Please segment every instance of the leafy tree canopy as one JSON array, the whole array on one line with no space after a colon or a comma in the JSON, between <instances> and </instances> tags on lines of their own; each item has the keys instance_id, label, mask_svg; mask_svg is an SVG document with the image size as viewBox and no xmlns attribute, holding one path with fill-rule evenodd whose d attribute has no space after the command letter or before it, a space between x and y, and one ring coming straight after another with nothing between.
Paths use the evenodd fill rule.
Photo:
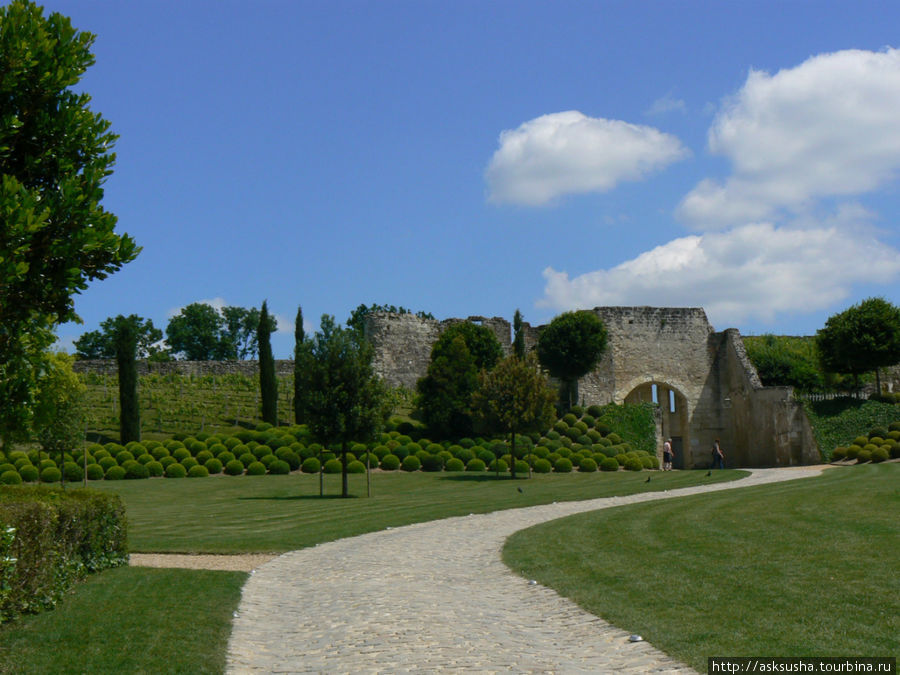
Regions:
<instances>
[{"instance_id":1,"label":"leafy tree canopy","mask_svg":"<svg viewBox=\"0 0 900 675\"><path fill-rule=\"evenodd\" d=\"M441 354L457 336L462 337L468 350L472 357L477 370L490 370L503 356L502 348L495 334L487 327L466 321L453 324L446 329L432 347L432 361Z\"/></svg>"},{"instance_id":2,"label":"leafy tree canopy","mask_svg":"<svg viewBox=\"0 0 900 675\"><path fill-rule=\"evenodd\" d=\"M861 374L900 362L900 309L882 298L870 298L829 318L824 327L817 332L816 339L823 367L830 372L849 373L856 377Z\"/></svg>"},{"instance_id":3,"label":"leafy tree canopy","mask_svg":"<svg viewBox=\"0 0 900 675\"><path fill-rule=\"evenodd\" d=\"M422 415L423 420L433 434L443 437L462 437L470 434L473 428L471 402L471 396L477 387L479 371L463 337L458 335L444 343L441 349L432 351L432 356L426 375L417 382L418 397L417 405Z\"/></svg>"},{"instance_id":4,"label":"leafy tree canopy","mask_svg":"<svg viewBox=\"0 0 900 675\"><path fill-rule=\"evenodd\" d=\"M165 351L157 344L163 339L163 333L153 325L152 320L143 318L133 314L127 317L111 317L103 321L100 325L100 330L87 332L74 342L76 351L75 356L81 359L110 359L116 357L116 336L122 321L129 323L136 342L136 357L141 359L154 356Z\"/></svg>"},{"instance_id":5,"label":"leafy tree canopy","mask_svg":"<svg viewBox=\"0 0 900 675\"><path fill-rule=\"evenodd\" d=\"M0 211L4 221L0 233L0 329L0 433L7 437L23 431L30 416L43 351L52 341L52 328L59 323L75 319L73 296L85 289L90 281L104 278L135 258L140 250L130 236L115 233L116 217L101 206L104 180L111 174L115 156L111 150L116 139L107 121L89 108L90 96L73 90L94 59L90 51L95 36L75 29L68 18L57 13L44 17L42 8L26 0L15 0L0 9Z\"/></svg>"},{"instance_id":6,"label":"leafy tree canopy","mask_svg":"<svg viewBox=\"0 0 900 675\"><path fill-rule=\"evenodd\" d=\"M79 446L83 440L86 420L85 385L72 369L73 358L63 353L47 354L46 367L38 382L34 422L35 437L46 452L61 454L64 451L69 451Z\"/></svg>"},{"instance_id":7,"label":"leafy tree canopy","mask_svg":"<svg viewBox=\"0 0 900 675\"><path fill-rule=\"evenodd\" d=\"M375 374L372 365L373 352L368 342L358 339L354 331L337 326L332 316L323 314L319 332L299 345L296 352L303 366L297 372L302 373L302 417L315 439L324 444L340 443L345 460L349 442L369 440L382 427L390 411L385 386ZM347 497L346 460L344 466L343 495Z\"/></svg>"},{"instance_id":8,"label":"leafy tree canopy","mask_svg":"<svg viewBox=\"0 0 900 675\"><path fill-rule=\"evenodd\" d=\"M578 379L593 370L599 362L605 350L607 341L607 330L599 318L593 311L581 310L562 314L556 317L541 331L537 345L537 352L540 363L554 376L566 383L564 406L569 409L578 393L574 390Z\"/></svg>"},{"instance_id":9,"label":"leafy tree canopy","mask_svg":"<svg viewBox=\"0 0 900 675\"><path fill-rule=\"evenodd\" d=\"M254 356L258 350L257 335L260 313L256 308L248 309L237 307L224 307L221 312L211 305L204 303L193 303L181 309L180 313L170 320L166 330L166 340L172 352L187 360L237 360ZM277 320L271 315L269 320L272 333L277 329Z\"/></svg>"}]
</instances>

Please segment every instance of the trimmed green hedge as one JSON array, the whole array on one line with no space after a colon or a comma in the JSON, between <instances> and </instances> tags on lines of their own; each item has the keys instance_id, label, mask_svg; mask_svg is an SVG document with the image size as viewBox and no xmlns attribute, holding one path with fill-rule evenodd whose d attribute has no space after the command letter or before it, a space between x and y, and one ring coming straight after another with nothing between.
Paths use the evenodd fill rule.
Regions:
<instances>
[{"instance_id":1,"label":"trimmed green hedge","mask_svg":"<svg viewBox=\"0 0 900 675\"><path fill-rule=\"evenodd\" d=\"M41 486L0 486L0 624L22 613L32 613L52 608L73 583L88 573L127 563L125 513L124 506L117 495L89 490L68 491Z\"/></svg>"}]
</instances>

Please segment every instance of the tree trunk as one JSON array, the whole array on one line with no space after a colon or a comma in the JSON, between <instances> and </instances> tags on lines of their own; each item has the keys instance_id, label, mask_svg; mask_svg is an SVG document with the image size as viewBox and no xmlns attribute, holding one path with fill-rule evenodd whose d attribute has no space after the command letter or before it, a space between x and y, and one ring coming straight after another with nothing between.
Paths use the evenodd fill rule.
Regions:
<instances>
[{"instance_id":1,"label":"tree trunk","mask_svg":"<svg viewBox=\"0 0 900 675\"><path fill-rule=\"evenodd\" d=\"M514 481L516 478L516 446L515 429L511 429L511 441L510 445L511 449L511 477Z\"/></svg>"},{"instance_id":2,"label":"tree trunk","mask_svg":"<svg viewBox=\"0 0 900 675\"><path fill-rule=\"evenodd\" d=\"M347 451L347 441L342 441L341 449L342 459L342 497L345 498L349 496L348 487L348 474Z\"/></svg>"}]
</instances>

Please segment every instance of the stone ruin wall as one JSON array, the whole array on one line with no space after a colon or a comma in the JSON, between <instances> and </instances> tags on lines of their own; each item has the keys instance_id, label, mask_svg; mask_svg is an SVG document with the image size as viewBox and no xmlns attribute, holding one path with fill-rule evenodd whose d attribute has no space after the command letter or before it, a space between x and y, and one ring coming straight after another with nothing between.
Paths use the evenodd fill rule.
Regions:
<instances>
[{"instance_id":1,"label":"stone ruin wall","mask_svg":"<svg viewBox=\"0 0 900 675\"><path fill-rule=\"evenodd\" d=\"M145 360L137 360L138 376L151 374L166 375L173 374L199 377L209 375L226 375L233 374L248 377L258 377L259 367L257 360L213 361L173 361L157 363L150 363ZM116 359L97 359L95 360L76 360L73 365L73 371L80 373L94 373L104 375L117 375L118 371ZM275 360L276 376L281 377L293 376L293 360Z\"/></svg>"}]
</instances>

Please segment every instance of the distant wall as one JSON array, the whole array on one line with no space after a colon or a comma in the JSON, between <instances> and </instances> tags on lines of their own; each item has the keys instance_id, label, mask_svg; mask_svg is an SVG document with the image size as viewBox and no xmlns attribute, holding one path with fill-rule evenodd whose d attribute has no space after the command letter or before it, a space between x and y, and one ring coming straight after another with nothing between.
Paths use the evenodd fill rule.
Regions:
<instances>
[{"instance_id":1,"label":"distant wall","mask_svg":"<svg viewBox=\"0 0 900 675\"><path fill-rule=\"evenodd\" d=\"M157 374L163 375L172 374L200 376L235 374L251 377L258 377L259 371L259 365L257 360L233 361L174 361L159 363L149 363L145 360L138 360L137 365L138 375ZM98 359L96 360L78 360L74 362L73 368L74 372L113 375L118 373L117 363L115 359ZM293 376L293 360L275 360L276 376Z\"/></svg>"}]
</instances>

